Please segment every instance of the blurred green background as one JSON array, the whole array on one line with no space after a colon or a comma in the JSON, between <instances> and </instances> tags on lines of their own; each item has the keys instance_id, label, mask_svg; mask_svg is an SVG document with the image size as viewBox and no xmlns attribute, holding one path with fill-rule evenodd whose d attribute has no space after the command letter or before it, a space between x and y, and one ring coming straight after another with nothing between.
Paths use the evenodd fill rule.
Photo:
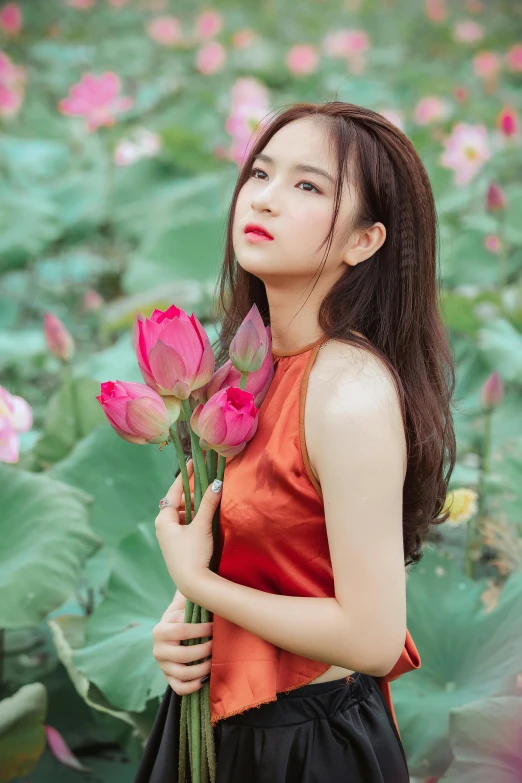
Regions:
<instances>
[{"instance_id":1,"label":"blurred green background","mask_svg":"<svg viewBox=\"0 0 522 783\"><path fill-rule=\"evenodd\" d=\"M256 125L271 111L296 101L342 100L366 106L387 116L410 137L428 170L438 205L443 310L458 370L454 403L459 457L450 484L451 517L428 545L424 559L408 573L408 625L424 665L391 684L394 702L413 780L512 783L522 780L522 171L522 3L491 0L308 0L292 5L277 0L200 3L163 0L22 0L0 5L0 385L28 402L33 425L15 431L0 397L0 781L131 781L167 682L152 655L152 630L175 592L155 538L156 502L177 469L174 449L136 448L114 434L95 398L102 380L141 381L132 342L135 317L173 304L197 315L213 341L217 332L213 296L224 247L226 213L241 162ZM48 349L43 331L46 312L59 317L74 341L74 357L64 363ZM59 751L55 731L60 733L74 756Z\"/></svg>"}]
</instances>

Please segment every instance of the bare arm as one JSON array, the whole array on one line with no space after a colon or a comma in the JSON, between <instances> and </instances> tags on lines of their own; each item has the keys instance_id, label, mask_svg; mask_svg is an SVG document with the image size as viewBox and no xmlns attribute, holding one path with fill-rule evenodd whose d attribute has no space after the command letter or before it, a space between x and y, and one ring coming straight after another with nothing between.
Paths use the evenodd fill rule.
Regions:
<instances>
[{"instance_id":1,"label":"bare arm","mask_svg":"<svg viewBox=\"0 0 522 783\"><path fill-rule=\"evenodd\" d=\"M187 591L190 598L211 611L283 649L319 661L379 676L387 675L401 655L406 636L405 576L402 531L402 503L404 436L394 385L387 376L376 377L355 371L345 358L337 366L332 382L319 386L310 394L317 438L312 434L315 466L322 486L327 531L334 575L335 598L298 597L275 595L235 583L209 571L197 577Z\"/></svg>"}]
</instances>

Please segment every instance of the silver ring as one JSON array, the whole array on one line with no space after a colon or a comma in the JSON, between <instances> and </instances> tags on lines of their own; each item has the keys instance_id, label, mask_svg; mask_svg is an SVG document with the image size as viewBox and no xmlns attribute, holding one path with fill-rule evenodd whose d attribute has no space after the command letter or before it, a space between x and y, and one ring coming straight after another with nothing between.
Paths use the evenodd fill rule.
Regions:
<instances>
[{"instance_id":1,"label":"silver ring","mask_svg":"<svg viewBox=\"0 0 522 783\"><path fill-rule=\"evenodd\" d=\"M169 500L165 497L159 501L159 505L160 509L162 509L166 507L173 507L179 510L179 506L176 505Z\"/></svg>"}]
</instances>

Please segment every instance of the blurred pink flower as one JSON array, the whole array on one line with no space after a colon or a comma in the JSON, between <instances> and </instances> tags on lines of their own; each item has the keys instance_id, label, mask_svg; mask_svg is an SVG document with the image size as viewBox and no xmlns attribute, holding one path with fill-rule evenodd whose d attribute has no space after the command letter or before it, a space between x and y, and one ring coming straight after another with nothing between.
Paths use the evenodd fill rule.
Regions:
<instances>
[{"instance_id":1,"label":"blurred pink flower","mask_svg":"<svg viewBox=\"0 0 522 783\"><path fill-rule=\"evenodd\" d=\"M251 106L264 107L268 106L268 101L269 95L267 87L261 82L253 77L239 77L234 83L231 89L231 100L233 107L242 104L247 104Z\"/></svg>"},{"instance_id":2,"label":"blurred pink flower","mask_svg":"<svg viewBox=\"0 0 522 783\"><path fill-rule=\"evenodd\" d=\"M486 235L484 239L484 247L490 252L495 254L499 253L502 248L502 242L499 236L494 234Z\"/></svg>"},{"instance_id":3,"label":"blurred pink flower","mask_svg":"<svg viewBox=\"0 0 522 783\"><path fill-rule=\"evenodd\" d=\"M182 40L182 29L180 20L174 16L160 16L151 20L147 26L147 32L150 38L161 45L168 46L174 46Z\"/></svg>"},{"instance_id":4,"label":"blurred pink flower","mask_svg":"<svg viewBox=\"0 0 522 783\"><path fill-rule=\"evenodd\" d=\"M250 373L259 370L271 345L267 330L255 303L243 320L230 344L229 355L234 368L242 372Z\"/></svg>"},{"instance_id":5,"label":"blurred pink flower","mask_svg":"<svg viewBox=\"0 0 522 783\"><path fill-rule=\"evenodd\" d=\"M59 109L62 114L74 116L80 116L85 118L88 131L92 132L101 126L114 126L116 114L127 111L133 106L134 102L132 98L119 96L121 88L120 76L111 72L106 72L98 77L91 73L84 73L79 83L71 86L68 97L59 101Z\"/></svg>"},{"instance_id":6,"label":"blurred pink flower","mask_svg":"<svg viewBox=\"0 0 522 783\"><path fill-rule=\"evenodd\" d=\"M239 30L233 33L232 38L232 47L238 49L244 49L250 46L258 37L256 33L252 30L248 28L244 28L246 29Z\"/></svg>"},{"instance_id":7,"label":"blurred pink flower","mask_svg":"<svg viewBox=\"0 0 522 783\"><path fill-rule=\"evenodd\" d=\"M330 57L339 57L344 58L365 52L370 45L367 33L363 30L349 29L341 29L327 33L322 42L323 51Z\"/></svg>"},{"instance_id":8,"label":"blurred pink flower","mask_svg":"<svg viewBox=\"0 0 522 783\"><path fill-rule=\"evenodd\" d=\"M216 10L207 10L198 14L195 20L194 26L196 35L199 39L206 38L211 38L221 31L223 24L222 14Z\"/></svg>"},{"instance_id":9,"label":"blurred pink flower","mask_svg":"<svg viewBox=\"0 0 522 783\"><path fill-rule=\"evenodd\" d=\"M440 166L454 170L454 184L461 186L469 183L482 167L485 162L491 158L491 152L489 147L487 129L483 124L473 124L458 122L453 128L450 136L446 137L444 144L445 148L439 159Z\"/></svg>"},{"instance_id":10,"label":"blurred pink flower","mask_svg":"<svg viewBox=\"0 0 522 783\"><path fill-rule=\"evenodd\" d=\"M500 55L491 51L481 51L473 59L473 67L476 75L482 78L486 78L497 75L501 68L502 63Z\"/></svg>"},{"instance_id":11,"label":"blurred pink flower","mask_svg":"<svg viewBox=\"0 0 522 783\"><path fill-rule=\"evenodd\" d=\"M221 44L215 41L211 41L201 46L196 55L196 61L195 68L201 73L207 75L215 73L221 70L226 60L226 48Z\"/></svg>"},{"instance_id":12,"label":"blurred pink flower","mask_svg":"<svg viewBox=\"0 0 522 783\"><path fill-rule=\"evenodd\" d=\"M120 140L117 145L114 151L114 161L116 165L121 166L131 165L142 159L154 157L158 153L161 148L162 143L159 135L144 128L137 128L130 137Z\"/></svg>"},{"instance_id":13,"label":"blurred pink flower","mask_svg":"<svg viewBox=\"0 0 522 783\"><path fill-rule=\"evenodd\" d=\"M378 109L379 113L391 122L397 127L404 132L404 120L402 112L396 109L392 108L385 109Z\"/></svg>"},{"instance_id":14,"label":"blurred pink flower","mask_svg":"<svg viewBox=\"0 0 522 783\"><path fill-rule=\"evenodd\" d=\"M25 89L26 75L26 71L23 67L14 65L13 63L5 53L0 52L0 117L9 118L14 117L20 109L23 101Z\"/></svg>"},{"instance_id":15,"label":"blurred pink flower","mask_svg":"<svg viewBox=\"0 0 522 783\"><path fill-rule=\"evenodd\" d=\"M83 300L83 307L84 311L88 312L92 312L100 310L104 303L104 298L94 289L90 288L84 293Z\"/></svg>"},{"instance_id":16,"label":"blurred pink flower","mask_svg":"<svg viewBox=\"0 0 522 783\"><path fill-rule=\"evenodd\" d=\"M19 433L30 431L33 422L32 411L29 405L22 397L10 394L4 387L0 386L0 462L15 463L19 460Z\"/></svg>"},{"instance_id":17,"label":"blurred pink flower","mask_svg":"<svg viewBox=\"0 0 522 783\"><path fill-rule=\"evenodd\" d=\"M458 102L462 103L466 101L469 95L468 89L463 86L459 85L454 88L453 93L455 97Z\"/></svg>"},{"instance_id":18,"label":"blurred pink flower","mask_svg":"<svg viewBox=\"0 0 522 783\"><path fill-rule=\"evenodd\" d=\"M236 387L228 387L212 396L205 405L200 404L194 409L190 422L191 428L199 439L200 446L204 451L212 449L222 456L229 458L235 456L244 449L248 441L252 439L257 429L258 423L258 412L251 393Z\"/></svg>"},{"instance_id":19,"label":"blurred pink flower","mask_svg":"<svg viewBox=\"0 0 522 783\"><path fill-rule=\"evenodd\" d=\"M75 343L72 336L61 319L49 312L44 313L44 334L47 346L50 352L58 358L65 362L70 361L74 355L75 351Z\"/></svg>"},{"instance_id":20,"label":"blurred pink flower","mask_svg":"<svg viewBox=\"0 0 522 783\"><path fill-rule=\"evenodd\" d=\"M435 22L440 22L447 18L447 10L445 0L425 0L425 12L426 16L430 21Z\"/></svg>"},{"instance_id":21,"label":"blurred pink flower","mask_svg":"<svg viewBox=\"0 0 522 783\"><path fill-rule=\"evenodd\" d=\"M496 407L500 405L503 399L504 393L503 384L499 374L495 370L487 379L483 385L480 394L482 404L486 407Z\"/></svg>"},{"instance_id":22,"label":"blurred pink flower","mask_svg":"<svg viewBox=\"0 0 522 783\"><path fill-rule=\"evenodd\" d=\"M88 767L84 766L72 752L61 734L54 728L45 724L44 726L47 742L52 753L58 760L62 764L78 771L87 772L91 771Z\"/></svg>"},{"instance_id":23,"label":"blurred pink flower","mask_svg":"<svg viewBox=\"0 0 522 783\"><path fill-rule=\"evenodd\" d=\"M522 72L522 44L515 44L507 51L505 55L505 59L507 66L511 71L516 72Z\"/></svg>"},{"instance_id":24,"label":"blurred pink flower","mask_svg":"<svg viewBox=\"0 0 522 783\"><path fill-rule=\"evenodd\" d=\"M476 43L482 40L485 34L485 30L484 26L474 20L458 20L453 27L453 38L455 42L470 44Z\"/></svg>"},{"instance_id":25,"label":"blurred pink flower","mask_svg":"<svg viewBox=\"0 0 522 783\"><path fill-rule=\"evenodd\" d=\"M0 30L9 35L14 36L18 35L22 28L22 12L20 6L15 3L9 3L0 8Z\"/></svg>"},{"instance_id":26,"label":"blurred pink flower","mask_svg":"<svg viewBox=\"0 0 522 783\"><path fill-rule=\"evenodd\" d=\"M502 109L497 118L497 126L504 135L508 137L517 134L519 130L519 120L518 115L514 107L507 105Z\"/></svg>"},{"instance_id":27,"label":"blurred pink flower","mask_svg":"<svg viewBox=\"0 0 522 783\"><path fill-rule=\"evenodd\" d=\"M94 6L96 0L66 0L67 5L73 8L80 10L88 10Z\"/></svg>"},{"instance_id":28,"label":"blurred pink flower","mask_svg":"<svg viewBox=\"0 0 522 783\"><path fill-rule=\"evenodd\" d=\"M424 96L417 104L414 110L413 117L415 122L419 125L426 125L444 120L448 117L450 109L448 102L436 96Z\"/></svg>"},{"instance_id":29,"label":"blurred pink flower","mask_svg":"<svg viewBox=\"0 0 522 783\"><path fill-rule=\"evenodd\" d=\"M506 199L505 194L502 188L494 182L491 182L488 187L486 199L486 208L488 212L492 212L506 209Z\"/></svg>"},{"instance_id":30,"label":"blurred pink flower","mask_svg":"<svg viewBox=\"0 0 522 783\"><path fill-rule=\"evenodd\" d=\"M319 56L315 47L308 44L298 44L291 47L286 56L286 64L291 73L295 75L304 75L316 72L319 61Z\"/></svg>"},{"instance_id":31,"label":"blurred pink flower","mask_svg":"<svg viewBox=\"0 0 522 783\"><path fill-rule=\"evenodd\" d=\"M173 397L162 397L155 391L145 384L133 382L109 381L101 384L100 395L96 397L102 408L109 422L119 436L126 441L140 445L165 443L168 439L170 426L178 420L181 410L181 405L179 400Z\"/></svg>"}]
</instances>

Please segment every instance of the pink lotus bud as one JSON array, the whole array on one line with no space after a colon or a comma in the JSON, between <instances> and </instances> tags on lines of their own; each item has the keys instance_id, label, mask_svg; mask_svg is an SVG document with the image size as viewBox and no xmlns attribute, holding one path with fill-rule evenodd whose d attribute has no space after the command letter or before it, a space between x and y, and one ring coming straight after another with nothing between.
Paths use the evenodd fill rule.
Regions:
<instances>
[{"instance_id":1,"label":"pink lotus bud","mask_svg":"<svg viewBox=\"0 0 522 783\"><path fill-rule=\"evenodd\" d=\"M65 362L70 361L75 352L75 343L71 335L61 320L56 316L48 312L44 316L44 331L46 342L50 352Z\"/></svg>"},{"instance_id":2,"label":"pink lotus bud","mask_svg":"<svg viewBox=\"0 0 522 783\"><path fill-rule=\"evenodd\" d=\"M485 407L495 407L501 404L503 397L503 385L499 373L495 371L488 377L481 390L481 401Z\"/></svg>"},{"instance_id":3,"label":"pink lotus bud","mask_svg":"<svg viewBox=\"0 0 522 783\"><path fill-rule=\"evenodd\" d=\"M61 734L53 727L46 725L44 727L48 744L51 751L56 758L64 765L76 770L84 772L92 772L91 768L84 766L72 752Z\"/></svg>"},{"instance_id":4,"label":"pink lotus bud","mask_svg":"<svg viewBox=\"0 0 522 783\"><path fill-rule=\"evenodd\" d=\"M104 300L102 296L94 289L91 288L84 292L83 301L83 307L85 311L89 312L93 312L98 310L103 306Z\"/></svg>"},{"instance_id":5,"label":"pink lotus bud","mask_svg":"<svg viewBox=\"0 0 522 783\"><path fill-rule=\"evenodd\" d=\"M273 360L271 351L268 351L262 364L259 370L248 374L246 383L245 390L253 394L256 407L260 407L267 393L273 378L274 372ZM234 368L231 361L227 360L213 375L206 389L206 395L205 399L200 401L205 402L217 392L224 389L232 386L239 387L240 379L241 376L240 371Z\"/></svg>"},{"instance_id":6,"label":"pink lotus bud","mask_svg":"<svg viewBox=\"0 0 522 783\"><path fill-rule=\"evenodd\" d=\"M518 133L519 127L519 119L517 113L513 107L509 106L505 106L500 113L497 119L497 126L504 135L509 137Z\"/></svg>"},{"instance_id":7,"label":"pink lotus bud","mask_svg":"<svg viewBox=\"0 0 522 783\"><path fill-rule=\"evenodd\" d=\"M247 443L256 432L258 424L258 411L254 403L253 395L236 387L230 387L212 396L205 405L199 405L193 411L190 423L191 428L200 439L200 445L203 450L214 450L223 457L233 457L243 450Z\"/></svg>"},{"instance_id":8,"label":"pink lotus bud","mask_svg":"<svg viewBox=\"0 0 522 783\"><path fill-rule=\"evenodd\" d=\"M192 391L206 385L212 376L215 365L215 356L209 339L197 317L193 314L189 317L184 311L173 305L166 311L154 310L151 316L137 322L137 334L136 351L140 370L146 384L162 395L172 395L182 401L188 399Z\"/></svg>"},{"instance_id":9,"label":"pink lotus bud","mask_svg":"<svg viewBox=\"0 0 522 783\"><path fill-rule=\"evenodd\" d=\"M30 431L33 422L32 411L28 403L21 397L9 393L4 387L0 386L0 462L13 463L18 462L19 456L19 433Z\"/></svg>"},{"instance_id":10,"label":"pink lotus bud","mask_svg":"<svg viewBox=\"0 0 522 783\"><path fill-rule=\"evenodd\" d=\"M504 192L501 187L493 182L491 182L488 188L487 195L486 206L488 212L492 212L505 209L506 205L506 200Z\"/></svg>"},{"instance_id":11,"label":"pink lotus bud","mask_svg":"<svg viewBox=\"0 0 522 783\"><path fill-rule=\"evenodd\" d=\"M9 3L0 8L0 30L9 35L15 36L19 34L22 28L22 12L20 6L15 3Z\"/></svg>"},{"instance_id":12,"label":"pink lotus bud","mask_svg":"<svg viewBox=\"0 0 522 783\"><path fill-rule=\"evenodd\" d=\"M169 437L169 428L179 417L181 406L178 399L161 396L147 385L139 383L118 381L109 381L101 384L101 394L96 397L102 407L109 422L120 437L129 442L141 445L152 443L162 443L167 441Z\"/></svg>"},{"instance_id":13,"label":"pink lotus bud","mask_svg":"<svg viewBox=\"0 0 522 783\"><path fill-rule=\"evenodd\" d=\"M232 364L238 371L249 373L258 370L262 364L270 347L268 336L257 306L254 304L240 326L230 345L229 353Z\"/></svg>"}]
</instances>

